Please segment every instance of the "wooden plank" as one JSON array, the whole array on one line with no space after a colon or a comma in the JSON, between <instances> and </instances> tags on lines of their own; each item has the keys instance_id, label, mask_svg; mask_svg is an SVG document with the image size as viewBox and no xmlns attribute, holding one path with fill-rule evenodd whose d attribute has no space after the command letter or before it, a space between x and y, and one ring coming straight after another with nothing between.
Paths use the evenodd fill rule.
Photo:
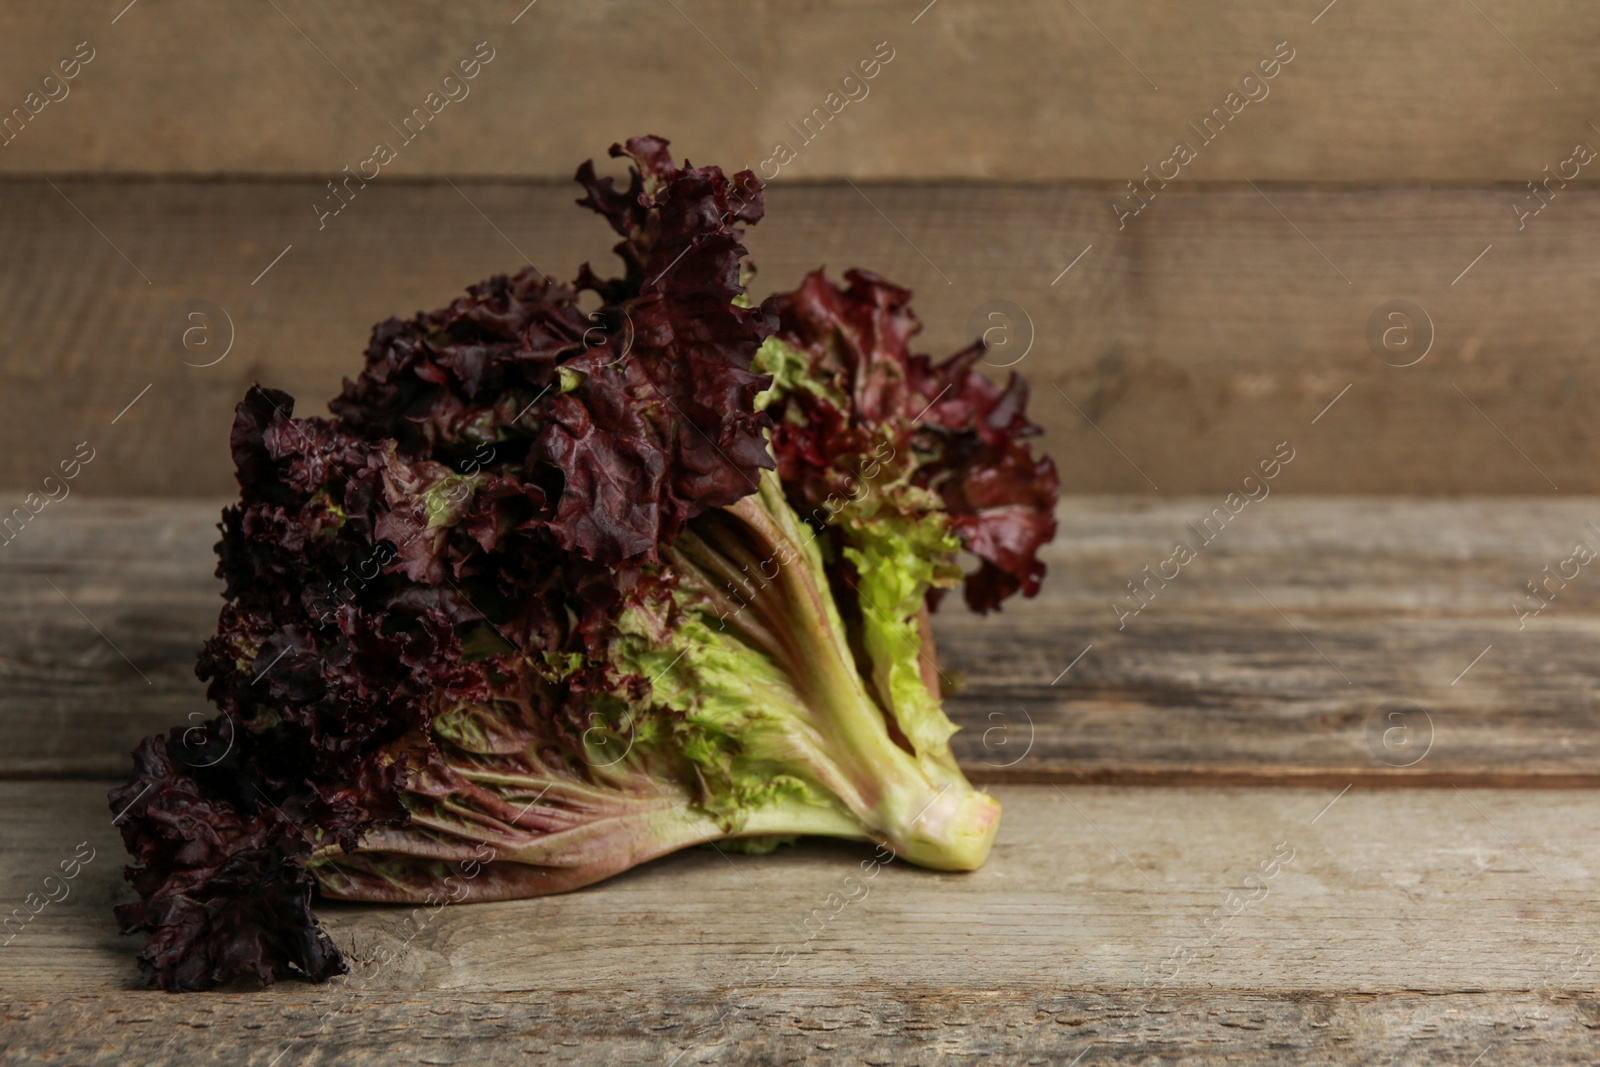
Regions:
<instances>
[{"instance_id":1,"label":"wooden plank","mask_svg":"<svg viewBox=\"0 0 1600 1067\"><path fill-rule=\"evenodd\" d=\"M1556 0L1496 1L1444 11L1425 3L1266 4L1244 0L1205 5L1046 1L993 5L918 0L750 5L733 0L684 0L674 6L623 0L532 6L483 0L399 15L375 0L329 6L298 0L251 6L191 0L145 0L125 14L86 4L61 12L18 6L0 20L0 68L8 111L84 39L97 50L61 102L44 106L0 156L5 171L331 174L366 157L482 41L495 52L464 98L443 108L392 165L399 173L566 177L579 160L632 133L657 132L677 139L694 159L757 166L783 141L798 151L782 178L1134 179L1169 156L1178 138L1199 146L1184 177L1292 180L1536 180L1590 136L1588 106L1600 85L1591 57L1600 37L1600 12ZM893 59L847 104L826 97L880 46ZM1240 113L1206 146L1187 124L1229 104ZM1274 54L1294 57L1264 84L1243 81ZM829 120L807 142L795 130L818 107Z\"/></svg>"},{"instance_id":2,"label":"wooden plank","mask_svg":"<svg viewBox=\"0 0 1600 1067\"><path fill-rule=\"evenodd\" d=\"M299 1067L310 1064L390 1065L396 1063L522 1064L545 1061L580 1065L702 1063L900 1065L961 1058L1000 1063L1042 1063L1171 1062L1218 1067L1295 1062L1351 1066L1395 1062L1459 1067L1487 1051L1496 1063L1580 1063L1592 1057L1598 1005L1593 997L1466 993L1441 995L1264 993L1221 989L1158 994L1081 992L933 991L877 981L862 989L793 988L752 994L733 1005L714 989L655 994L628 992L451 995L447 998L369 994L346 1000L284 989L268 993L178 998L153 993L40 999L0 1004L10 1062L173 1067L225 1062L243 1067Z\"/></svg>"},{"instance_id":3,"label":"wooden plank","mask_svg":"<svg viewBox=\"0 0 1600 1067\"><path fill-rule=\"evenodd\" d=\"M419 909L320 902L317 914L358 969L353 976L313 990L294 983L242 1001L289 1031L305 1026L306 1010L376 996L424 996L437 1004L496 993L537 1000L554 994L684 996L683 1004L831 989L834 1005L872 1004L874 988L981 997L990 991L1035 998L1092 994L1287 993L1313 1003L1323 994L1482 993L1591 997L1600 987L1591 873L1600 861L1600 808L1593 791L1336 790L1002 786L1003 822L990 862L972 874L939 874L892 861L864 874L871 847L812 839L760 858L692 848L576 893L524 901ZM87 857L64 899L46 906L0 948L7 1002L100 996L140 1020L163 998L134 999L136 941L117 937L108 908L130 892L121 883L122 851L101 786L93 783L0 783L8 818L0 826L0 899L18 907L65 858ZM179 999L191 1012L234 995ZM683 1023L668 1017L640 1022L668 1033Z\"/></svg>"},{"instance_id":4,"label":"wooden plank","mask_svg":"<svg viewBox=\"0 0 1600 1067\"><path fill-rule=\"evenodd\" d=\"M221 583L213 576L220 502L82 501L71 496L47 509L0 551L0 581L6 604L26 622L5 628L0 644L0 714L15 742L0 759L0 773L15 775L94 774L125 775L131 766L128 754L140 736L215 715L193 670L200 645L213 631L221 604Z\"/></svg>"},{"instance_id":5,"label":"wooden plank","mask_svg":"<svg viewBox=\"0 0 1600 1067\"><path fill-rule=\"evenodd\" d=\"M1600 629L1600 590L1584 574L1554 594L1539 614L1519 619L1512 604L1532 605L1524 584L1569 557L1578 539L1599 546L1600 500L1490 499L1444 502L1270 496L1246 509L1136 615L1119 615L1138 603L1125 585L1165 558L1217 501L1203 496L1155 502L1125 497L1076 497L1065 502L1042 596L980 619L952 600L935 620L945 671L965 684L949 701L958 758L983 781L1234 782L1575 786L1600 784L1600 670L1593 652ZM221 607L211 548L220 502L70 499L43 512L0 556L0 590L21 624L0 632L0 715L10 728L0 776L121 775L138 738L210 714L192 664Z\"/></svg>"},{"instance_id":6,"label":"wooden plank","mask_svg":"<svg viewBox=\"0 0 1600 1067\"><path fill-rule=\"evenodd\" d=\"M918 290L928 352L949 353L982 331L1009 323L1009 346L989 358L996 376L1011 362L1034 383L1033 411L1069 492L1227 492L1286 439L1298 457L1277 488L1298 492L1600 492L1600 471L1586 459L1600 443L1600 392L1589 388L1600 323L1582 312L1600 273L1590 249L1600 237L1600 190L1568 190L1519 234L1504 191L1445 188L1211 187L1163 194L1119 234L1102 188L773 186L767 220L750 233L759 294L790 287L817 265L871 267ZM233 489L226 440L233 405L254 380L289 389L312 414L357 370L372 322L445 303L466 284L531 258L559 275L609 258L610 231L573 202L571 185L374 183L320 232L312 209L318 183L17 182L4 186L11 210L0 223L0 310L9 326L0 353L0 482L19 491L0 501L10 507L85 441L98 452L74 488L86 495L219 495ZM1369 345L1369 320L1384 332L1388 303L1404 297L1420 305L1413 345L1432 322L1433 346L1415 367L1391 367ZM210 301L210 333L178 343L195 301Z\"/></svg>"},{"instance_id":7,"label":"wooden plank","mask_svg":"<svg viewBox=\"0 0 1600 1067\"><path fill-rule=\"evenodd\" d=\"M1068 499L1043 596L986 619L952 611L938 616L942 652L950 669L973 683L949 702L963 759L976 775L990 780L1213 781L1292 780L1341 786L1348 782L1596 784L1600 761L1594 696L1599 680L1591 661L1600 589L1580 577L1549 597L1547 609L1519 618L1518 606L1537 606L1526 585L1570 558L1579 539L1600 548L1600 537L1585 526L1599 510L1591 501L1322 499L1267 497L1204 545L1193 528L1218 502L1201 498L1147 503L1120 498ZM1181 540L1201 553L1166 585L1147 579Z\"/></svg>"}]
</instances>

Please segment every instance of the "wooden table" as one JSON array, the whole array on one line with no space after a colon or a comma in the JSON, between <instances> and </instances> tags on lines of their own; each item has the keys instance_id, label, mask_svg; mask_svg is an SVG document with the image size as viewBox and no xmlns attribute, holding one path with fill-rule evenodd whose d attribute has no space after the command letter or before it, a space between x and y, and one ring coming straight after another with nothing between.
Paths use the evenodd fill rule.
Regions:
<instances>
[{"instance_id":1,"label":"wooden table","mask_svg":"<svg viewBox=\"0 0 1600 1067\"><path fill-rule=\"evenodd\" d=\"M1033 3L462 0L446 5L119 1L0 6L0 141L0 516L81 446L97 450L88 472L0 551L0 919L80 849L92 855L65 898L0 938L0 1064L789 1063L1407 1062L1468 1066L1600 1060L1595 872L1600 870L1600 590L1587 567L1533 616L1525 584L1599 538L1600 420L1594 369L1600 168L1571 171L1578 143L1595 144L1600 6L1545 0L1480 5L1043 0ZM757 297L794 287L813 268L869 267L916 291L924 352L947 355L982 333L995 345L991 373L1023 372L1068 497L1044 595L985 620L948 611L936 624L946 663L969 683L950 703L959 757L1006 805L993 859L967 877L888 866L861 901L817 919L862 850L818 841L757 858L688 850L567 898L409 912L331 904L317 910L357 972L338 983L174 997L136 988L135 945L114 933L122 851L104 797L140 736L209 712L191 667L220 605L211 556L216 510L234 483L225 441L236 401L255 381L289 390L312 415L356 368L372 322L447 303L467 283L532 262L566 279L587 259L604 273L614 235L574 201L573 168L617 139L649 131L671 138L679 159L762 171L769 214L749 235ZM1281 440L1300 450L1291 471L1121 626L1115 606ZM494 57L415 139L398 129L451 70L483 47ZM404 151L331 219L330 183L394 135ZM865 56L892 52L863 96L841 81ZM1281 855L1271 880L1240 904L1244 875ZM1201 152L1175 179L1164 164L1179 137ZM1416 502L1402 494L1516 494ZM800 149L773 178L776 143Z\"/></svg>"},{"instance_id":2,"label":"wooden table","mask_svg":"<svg viewBox=\"0 0 1600 1067\"><path fill-rule=\"evenodd\" d=\"M942 653L968 684L950 703L961 760L1006 806L1000 837L987 867L965 876L887 865L862 898L836 912L825 902L866 851L816 840L760 858L690 849L571 896L440 910L324 904L317 911L355 970L335 982L177 996L139 990L132 942L117 937L108 907L128 895L105 793L137 738L206 708L190 664L219 607L210 549L218 501L76 501L44 513L0 556L0 587L11 616L0 643L6 745L0 757L0 901L15 907L64 859L94 851L62 902L49 904L0 948L0 1060L8 1064L783 1063L1407 1062L1447 1064L1592 1061L1600 1044L1595 874L1600 868L1599 592L1586 574L1559 591L1535 618L1509 607L1544 564L1564 560L1600 513L1600 499L1487 498L1447 502L1277 496L1252 506L1120 630L1112 604L1211 498L1070 497L1043 596L985 620L949 612L938 619Z\"/></svg>"}]
</instances>

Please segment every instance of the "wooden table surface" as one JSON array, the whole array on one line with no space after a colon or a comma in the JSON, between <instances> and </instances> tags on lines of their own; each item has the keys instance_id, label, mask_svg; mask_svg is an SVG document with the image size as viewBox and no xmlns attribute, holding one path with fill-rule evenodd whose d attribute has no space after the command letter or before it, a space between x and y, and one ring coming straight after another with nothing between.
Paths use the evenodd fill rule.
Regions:
<instances>
[{"instance_id":1,"label":"wooden table surface","mask_svg":"<svg viewBox=\"0 0 1600 1067\"><path fill-rule=\"evenodd\" d=\"M1600 589L1588 568L1528 594L1583 543L1599 548L1600 437L1599 343L1600 169L1569 169L1598 135L1600 7L1557 0L1462 4L1135 0L871 0L348 3L118 0L0 8L0 437L0 506L6 514L80 446L98 455L71 491L0 548L0 1064L834 1063L1568 1063L1600 1060L1600 711ZM647 131L670 137L679 159L762 171L769 213L748 237L759 298L819 267L870 267L916 291L924 352L948 354L983 332L993 373L1022 372L1068 496L1044 594L985 620L948 610L937 623L963 766L1005 802L999 840L985 869L956 877L890 864L837 916L826 903L862 850L815 840L759 858L690 849L568 897L420 912L332 903L317 910L356 971L337 982L177 997L145 991L109 910L128 895L106 796L140 737L210 712L191 668L220 606L212 556L233 404L254 381L287 389L311 415L354 369L371 322L448 302L466 283L534 261L558 277L610 262L611 232L573 202L572 169L616 140ZM1130 592L1282 440L1299 450L1290 472L1142 605ZM404 151L330 219L330 183L394 135ZM413 139L419 104L469 55L486 56L470 88ZM3 921L74 855L91 856L65 897L20 925ZM843 111L826 100L866 55L891 56ZM1281 856L1266 892L1238 908L1245 873ZM1200 151L1176 179L1158 178L1179 137ZM799 148L773 177L776 145Z\"/></svg>"},{"instance_id":2,"label":"wooden table surface","mask_svg":"<svg viewBox=\"0 0 1600 1067\"><path fill-rule=\"evenodd\" d=\"M206 707L190 664L219 607L210 548L218 500L75 501L43 514L0 555L0 589L11 619L1 632L0 900L17 907L63 859L92 854L69 891L0 942L0 1062L20 1064L889 1063L1279 1062L1493 1064L1592 1061L1599 1042L1600 723L1595 710L1600 594L1585 574L1522 620L1512 607L1527 582L1595 536L1600 499L1484 498L1452 501L1277 496L1253 505L1121 629L1111 602L1216 501L1206 498L1069 497L1044 594L986 620L949 612L937 622L942 652L967 685L950 703L961 760L1006 806L990 863L966 876L887 865L862 898L835 912L826 900L866 853L854 845L812 840L761 858L690 849L570 896L437 911L325 903L317 911L355 970L336 982L176 996L139 990L132 941L118 938L108 908L128 896L105 794L135 740ZM1276 872L1254 891L1242 879L1265 862Z\"/></svg>"}]
</instances>

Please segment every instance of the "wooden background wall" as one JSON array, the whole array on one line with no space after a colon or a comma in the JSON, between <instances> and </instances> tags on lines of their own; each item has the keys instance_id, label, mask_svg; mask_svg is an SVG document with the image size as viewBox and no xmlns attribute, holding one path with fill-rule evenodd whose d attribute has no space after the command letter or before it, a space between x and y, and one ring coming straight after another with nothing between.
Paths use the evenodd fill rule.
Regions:
<instances>
[{"instance_id":1,"label":"wooden background wall","mask_svg":"<svg viewBox=\"0 0 1600 1067\"><path fill-rule=\"evenodd\" d=\"M1580 168L1533 218L1528 183L1572 166L1575 146L1600 143L1600 7L1557 0L1327 1L890 0L536 0L425 4L98 0L0 11L0 113L25 108L0 158L0 484L25 492L85 440L97 451L73 490L95 495L229 493L225 436L233 402L254 379L288 389L313 413L356 368L372 322L445 302L464 285L530 260L559 276L607 253L608 230L572 203L574 166L634 132L659 132L694 162L757 167L781 140L798 151L769 187L769 218L749 234L761 292L791 285L810 267L870 266L917 290L928 351L949 351L986 326L1006 327L994 364L1015 364L1035 385L1034 411L1070 491L1225 492L1280 440L1300 447L1286 492L1597 492L1594 293L1600 278L1600 160ZM327 180L366 157L482 41L491 62L341 214L317 225ZM808 145L790 129L875 50L894 58ZM1184 139L1197 157L1122 228L1111 203ZM1264 60L1294 55L1209 145L1190 130ZM1385 353L1368 324L1407 300L1413 349ZM59 99L29 115L57 62L93 51ZM183 315L203 306L212 316L209 348L179 344Z\"/></svg>"}]
</instances>

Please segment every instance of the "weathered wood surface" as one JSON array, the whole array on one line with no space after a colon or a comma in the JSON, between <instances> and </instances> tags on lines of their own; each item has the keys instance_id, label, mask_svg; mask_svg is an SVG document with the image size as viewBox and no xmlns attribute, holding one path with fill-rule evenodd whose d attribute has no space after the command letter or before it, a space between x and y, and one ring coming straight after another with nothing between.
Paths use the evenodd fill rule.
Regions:
<instances>
[{"instance_id":1,"label":"weathered wood surface","mask_svg":"<svg viewBox=\"0 0 1600 1067\"><path fill-rule=\"evenodd\" d=\"M754 994L735 1005L715 992L623 993L454 994L447 999L371 994L347 1002L285 990L262 996L173 998L162 995L78 996L0 1003L0 1019L11 1035L6 1062L17 1065L287 1067L312 1065L477 1064L794 1064L903 1065L961 1062L1007 1064L1136 1064L1218 1065L1305 1063L1367 1066L1376 1063L1462 1067L1481 1054L1483 1064L1590 1062L1600 1026L1600 1001L1588 995L1264 993L1223 989L1174 993L1094 993L934 992L877 981L866 988L798 988Z\"/></svg>"},{"instance_id":2,"label":"weathered wood surface","mask_svg":"<svg viewBox=\"0 0 1600 1067\"><path fill-rule=\"evenodd\" d=\"M1412 1062L1465 1063L1494 1044L1498 1062L1581 1060L1600 1023L1592 873L1600 862L1600 808L1591 792L1241 789L1003 786L1004 826L989 864L971 875L941 875L890 862L866 879L859 865L870 849L813 841L760 858L691 849L566 897L429 910L322 904L318 913L358 970L318 989L296 984L185 997L135 993L134 942L116 937L107 907L127 894L119 882L120 846L95 783L0 783L0 899L17 904L83 840L96 850L61 903L49 905L0 950L8 1062L292 1063L509 1061L525 1054L604 1062L717 1062L931 1062L947 1054L1061 1062L1141 1062L1151 1055L1191 1061L1373 1062L1381 1054ZM1255 891L1244 876L1275 856L1283 860ZM834 891L857 897L835 912Z\"/></svg>"},{"instance_id":3,"label":"weathered wood surface","mask_svg":"<svg viewBox=\"0 0 1600 1067\"><path fill-rule=\"evenodd\" d=\"M990 330L992 374L1012 364L1034 384L1032 410L1069 492L1228 492L1284 439L1300 451L1281 487L1297 492L1534 493L1599 491L1600 394L1590 388L1600 325L1586 310L1597 281L1600 191L1568 188L1519 234L1506 189L1211 186L1164 192L1120 233L1108 205L1109 187L811 186L773 184L767 219L749 233L758 295L793 286L811 268L871 267L918 291L926 351L945 354ZM319 180L214 183L15 179L0 186L7 207L0 226L0 483L28 491L86 440L98 453L74 486L83 495L207 495L232 491L226 436L234 404L254 380L290 390L303 413L321 413L343 377L357 372L372 323L448 302L467 284L532 261L565 278L584 260L609 262L610 229L573 203L576 186L475 183L410 185L382 178L319 229L312 203L326 191ZM1425 315L1389 338L1427 356L1405 369L1381 362L1367 336L1373 314L1398 298L1416 301ZM213 304L181 345L196 300Z\"/></svg>"},{"instance_id":4,"label":"weathered wood surface","mask_svg":"<svg viewBox=\"0 0 1600 1067\"><path fill-rule=\"evenodd\" d=\"M0 68L8 111L84 39L97 50L61 102L47 105L0 156L4 170L333 174L365 157L482 40L496 51L463 100L449 104L392 165L403 174L565 175L599 143L647 130L677 138L696 160L756 165L784 141L798 150L784 177L1129 179L1166 157L1189 131L1285 41L1294 58L1208 147L1184 177L1316 180L1536 180L1586 138L1600 76L1591 59L1600 37L1600 11L1556 0L1467 4L1231 0L1213 4L1047 0L999 4L941 0L751 4L733 0L590 0L582 4L478 0L399 14L376 0L325 6L302 0L242 5L203 0L141 0L128 11L119 3L11 7L0 22ZM807 144L792 130L882 41L895 58Z\"/></svg>"},{"instance_id":5,"label":"weathered wood surface","mask_svg":"<svg viewBox=\"0 0 1600 1067\"><path fill-rule=\"evenodd\" d=\"M1137 605L1125 584L1172 555L1174 539L1200 540L1184 527L1221 502L1203 496L1156 502L1126 497L1075 497L1064 503L1042 595L981 619L951 599L935 619L946 674L965 683L949 702L957 753L974 777L991 781L1141 781L1579 785L1600 783L1600 591L1586 567L1535 616L1519 619L1511 604L1535 605L1524 584L1568 558L1579 539L1600 550L1600 500L1523 498L1423 502L1378 498L1318 499L1273 495L1246 508L1136 616L1120 617L1112 604ZM102 501L71 498L48 508L0 552L0 588L14 624L0 631L0 717L8 726L0 776L121 775L138 737L211 714L192 663L221 606L212 550L220 501Z\"/></svg>"}]
</instances>

